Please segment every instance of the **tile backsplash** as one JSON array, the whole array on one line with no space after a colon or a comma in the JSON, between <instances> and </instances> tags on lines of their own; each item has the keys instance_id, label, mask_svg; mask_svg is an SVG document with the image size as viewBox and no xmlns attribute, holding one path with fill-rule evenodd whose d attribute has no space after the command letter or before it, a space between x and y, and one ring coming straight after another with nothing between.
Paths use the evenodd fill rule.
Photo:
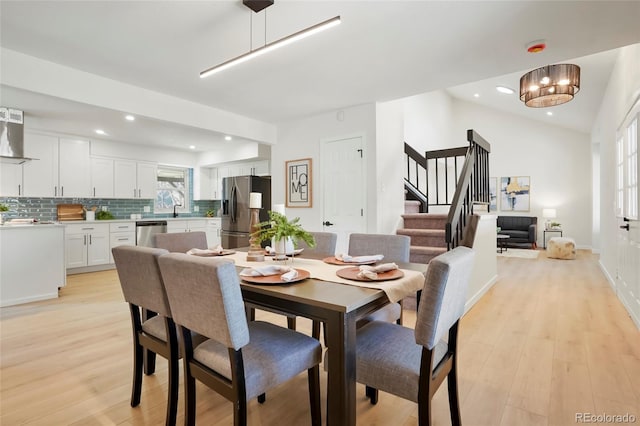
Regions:
<instances>
[{"instance_id":1,"label":"tile backsplash","mask_svg":"<svg viewBox=\"0 0 640 426\"><path fill-rule=\"evenodd\" d=\"M143 200L133 199L105 199L83 198L46 198L0 197L0 203L9 206L9 211L1 213L5 220L16 218L35 218L42 221L57 221L57 204L82 204L88 209L96 205L99 209L104 206L114 215L115 219L129 219L131 214L141 214L143 219L151 219L172 217L171 213L153 214L154 200L148 199ZM180 217L204 217L209 209L217 213L221 204L220 200L201 200L199 201L192 201L189 209L190 213L179 213ZM145 213L144 208L148 206L151 213ZM193 212L195 206L198 206L199 212Z\"/></svg>"}]
</instances>

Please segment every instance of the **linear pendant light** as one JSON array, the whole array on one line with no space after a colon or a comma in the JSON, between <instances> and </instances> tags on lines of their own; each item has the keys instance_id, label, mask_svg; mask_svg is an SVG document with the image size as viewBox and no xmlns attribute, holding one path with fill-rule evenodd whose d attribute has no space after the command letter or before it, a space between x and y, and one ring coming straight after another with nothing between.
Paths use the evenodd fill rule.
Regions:
<instances>
[{"instance_id":1,"label":"linear pendant light","mask_svg":"<svg viewBox=\"0 0 640 426\"><path fill-rule=\"evenodd\" d=\"M200 73L200 78L204 78L224 70L281 47L292 43L340 24L341 20L340 16L336 16L332 18L312 26L270 43L237 57L205 70Z\"/></svg>"}]
</instances>

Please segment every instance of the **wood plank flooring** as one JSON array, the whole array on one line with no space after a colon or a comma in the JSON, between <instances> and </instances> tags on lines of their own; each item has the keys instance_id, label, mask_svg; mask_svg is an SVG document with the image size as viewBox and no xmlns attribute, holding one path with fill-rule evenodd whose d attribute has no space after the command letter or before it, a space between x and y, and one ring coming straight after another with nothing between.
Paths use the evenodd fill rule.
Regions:
<instances>
[{"instance_id":1,"label":"wood plank flooring","mask_svg":"<svg viewBox=\"0 0 640 426\"><path fill-rule=\"evenodd\" d=\"M640 334L609 286L599 268L596 256L582 250L574 261L547 259L543 250L537 260L498 257L499 282L463 317L460 341L460 389L463 425L472 426L512 426L575 425L577 413L633 415L640 425ZM141 405L135 409L130 407L132 348L128 309L123 300L115 270L70 276L58 299L1 309L0 335L0 425L159 425L164 423L167 383L166 362L159 357L156 374L144 378ZM306 374L269 392L264 406L252 400L249 405L249 425L309 425L309 416ZM417 405L381 392L379 404L372 407L364 397L364 387L357 385L357 417L359 425L417 425ZM200 425L232 425L232 405L202 385L198 385L197 419ZM434 398L434 425L450 425L444 384ZM285 318L259 311L257 317L285 325ZM310 334L311 321L298 319L299 330ZM412 326L415 321L415 312L406 310L405 325ZM183 404L181 387L178 424L183 423ZM326 376L322 374L322 392L326 393Z\"/></svg>"}]
</instances>

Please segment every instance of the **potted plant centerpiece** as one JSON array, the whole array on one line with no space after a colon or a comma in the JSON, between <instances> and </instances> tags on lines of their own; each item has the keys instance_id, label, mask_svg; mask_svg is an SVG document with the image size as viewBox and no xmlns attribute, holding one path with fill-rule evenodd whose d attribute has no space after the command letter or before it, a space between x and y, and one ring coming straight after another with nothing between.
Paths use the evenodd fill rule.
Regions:
<instances>
[{"instance_id":1,"label":"potted plant centerpiece","mask_svg":"<svg viewBox=\"0 0 640 426\"><path fill-rule=\"evenodd\" d=\"M299 222L299 216L289 221L285 215L272 211L268 211L270 220L258 224L259 230L250 235L256 238L258 243L266 241L273 241L276 258L286 258L286 245L287 239L291 240L295 247L298 241L302 240L310 247L315 247L315 242L314 237L308 232L303 229Z\"/></svg>"}]
</instances>

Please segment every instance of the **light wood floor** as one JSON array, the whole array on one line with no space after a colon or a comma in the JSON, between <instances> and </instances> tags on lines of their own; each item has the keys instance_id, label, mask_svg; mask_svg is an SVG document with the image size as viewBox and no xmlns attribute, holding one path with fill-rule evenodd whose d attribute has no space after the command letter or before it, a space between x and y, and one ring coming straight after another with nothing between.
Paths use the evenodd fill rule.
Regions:
<instances>
[{"instance_id":1,"label":"light wood floor","mask_svg":"<svg viewBox=\"0 0 640 426\"><path fill-rule=\"evenodd\" d=\"M460 384L463 424L473 426L574 425L576 413L619 415L632 414L640 424L640 334L605 280L598 266L596 256L582 251L574 262L546 259L543 251L537 260L498 258L499 281L463 319L461 327ZM122 298L115 270L71 276L57 300L1 309L1 367L0 424L5 425L156 425L164 422L166 395L166 362L159 356L156 375L144 378L141 406L134 408L129 407L131 384L131 335L128 309ZM306 373L268 393L264 406L252 401L249 406L250 425L309 425ZM372 406L364 399L364 388L358 384L357 415L359 425L417 425L417 406L382 392L377 406ZM197 418L200 425L232 425L232 406L205 386L198 385ZM446 386L442 386L434 401L435 425L449 425ZM284 318L263 313L261 319L269 319L285 325ZM309 333L311 322L299 319L299 329ZM404 324L413 325L415 312L407 311ZM181 391L178 424L184 421ZM323 376L322 389L326 393L326 381Z\"/></svg>"}]
</instances>

